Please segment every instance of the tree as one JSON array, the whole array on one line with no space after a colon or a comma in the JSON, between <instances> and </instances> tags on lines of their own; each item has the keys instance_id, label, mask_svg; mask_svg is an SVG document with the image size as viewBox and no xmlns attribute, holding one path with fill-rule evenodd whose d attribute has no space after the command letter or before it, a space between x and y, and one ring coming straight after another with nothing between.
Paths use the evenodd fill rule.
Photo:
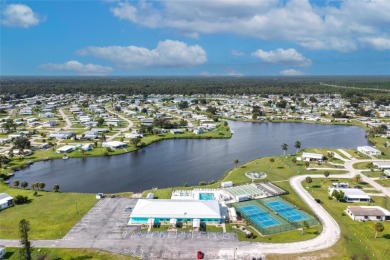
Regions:
<instances>
[{"instance_id":1,"label":"tree","mask_svg":"<svg viewBox=\"0 0 390 260\"><path fill-rule=\"evenodd\" d=\"M7 133L11 132L11 130L15 131L16 129L16 125L13 120L14 119L11 119L7 121L3 124L4 129L8 132Z\"/></svg>"},{"instance_id":2,"label":"tree","mask_svg":"<svg viewBox=\"0 0 390 260\"><path fill-rule=\"evenodd\" d=\"M298 152L301 147L301 142L300 141L296 141L294 146L296 149L296 153L298 153Z\"/></svg>"},{"instance_id":3,"label":"tree","mask_svg":"<svg viewBox=\"0 0 390 260\"><path fill-rule=\"evenodd\" d=\"M362 179L361 175L360 174L356 174L353 178L353 181L358 182L356 183L361 183Z\"/></svg>"},{"instance_id":4,"label":"tree","mask_svg":"<svg viewBox=\"0 0 390 260\"><path fill-rule=\"evenodd\" d=\"M31 254L33 250L32 244L31 243L28 238L28 234L30 230L30 225L28 221L24 219L21 219L19 223L19 227L20 243L22 247L19 250L19 259L24 260L30 260L32 259Z\"/></svg>"},{"instance_id":5,"label":"tree","mask_svg":"<svg viewBox=\"0 0 390 260\"><path fill-rule=\"evenodd\" d=\"M214 115L216 114L217 110L217 108L213 106L208 106L206 111L211 114Z\"/></svg>"},{"instance_id":6,"label":"tree","mask_svg":"<svg viewBox=\"0 0 390 260\"><path fill-rule=\"evenodd\" d=\"M54 184L53 187L53 191L55 192L59 192L60 186L58 184Z\"/></svg>"},{"instance_id":7,"label":"tree","mask_svg":"<svg viewBox=\"0 0 390 260\"><path fill-rule=\"evenodd\" d=\"M305 168L307 169L310 165L310 164L307 160L304 164Z\"/></svg>"},{"instance_id":8,"label":"tree","mask_svg":"<svg viewBox=\"0 0 390 260\"><path fill-rule=\"evenodd\" d=\"M308 178L307 176L305 180L307 184L313 183L312 182L313 180L312 179L309 175Z\"/></svg>"},{"instance_id":9,"label":"tree","mask_svg":"<svg viewBox=\"0 0 390 260\"><path fill-rule=\"evenodd\" d=\"M281 145L283 152L284 156L285 154L288 149L288 145L284 143L283 145L282 143L282 147Z\"/></svg>"},{"instance_id":10,"label":"tree","mask_svg":"<svg viewBox=\"0 0 390 260\"><path fill-rule=\"evenodd\" d=\"M380 233L384 231L384 227L382 223L378 222L377 222L375 223L374 223L373 227L376 233L375 234L375 238L377 238L378 232Z\"/></svg>"},{"instance_id":11,"label":"tree","mask_svg":"<svg viewBox=\"0 0 390 260\"><path fill-rule=\"evenodd\" d=\"M297 159L294 157L293 159L292 157L292 162L295 166L297 162Z\"/></svg>"},{"instance_id":12,"label":"tree","mask_svg":"<svg viewBox=\"0 0 390 260\"><path fill-rule=\"evenodd\" d=\"M42 182L38 183L38 185L39 189L43 190L45 187L45 183Z\"/></svg>"},{"instance_id":13,"label":"tree","mask_svg":"<svg viewBox=\"0 0 390 260\"><path fill-rule=\"evenodd\" d=\"M131 144L132 144L136 147L138 147L138 146L141 141L141 137L136 136L138 137L133 138L130 140Z\"/></svg>"},{"instance_id":14,"label":"tree","mask_svg":"<svg viewBox=\"0 0 390 260\"><path fill-rule=\"evenodd\" d=\"M273 164L275 160L273 159L275 158L270 158L269 160L270 164L270 170L272 167L272 162Z\"/></svg>"},{"instance_id":15,"label":"tree","mask_svg":"<svg viewBox=\"0 0 390 260\"><path fill-rule=\"evenodd\" d=\"M330 172L329 171L325 171L324 174L325 177L328 178L330 174Z\"/></svg>"},{"instance_id":16,"label":"tree","mask_svg":"<svg viewBox=\"0 0 390 260\"><path fill-rule=\"evenodd\" d=\"M1 168L3 163L8 163L10 161L8 157L4 155L0 154L0 168Z\"/></svg>"},{"instance_id":17,"label":"tree","mask_svg":"<svg viewBox=\"0 0 390 260\"><path fill-rule=\"evenodd\" d=\"M14 149L18 149L21 150L26 149L30 149L31 147L31 143L28 138L24 137L17 137L16 139L15 137L13 144L14 142Z\"/></svg>"},{"instance_id":18,"label":"tree","mask_svg":"<svg viewBox=\"0 0 390 260\"><path fill-rule=\"evenodd\" d=\"M17 187L20 185L20 181L18 180L14 180L13 183L14 186Z\"/></svg>"},{"instance_id":19,"label":"tree","mask_svg":"<svg viewBox=\"0 0 390 260\"><path fill-rule=\"evenodd\" d=\"M239 160L237 159L235 159L234 162L236 169L237 167L238 162L239 164Z\"/></svg>"},{"instance_id":20,"label":"tree","mask_svg":"<svg viewBox=\"0 0 390 260\"><path fill-rule=\"evenodd\" d=\"M189 107L188 101L180 101L177 106L178 106L179 109L185 109Z\"/></svg>"},{"instance_id":21,"label":"tree","mask_svg":"<svg viewBox=\"0 0 390 260\"><path fill-rule=\"evenodd\" d=\"M26 181L22 181L24 182L20 182L22 183L20 184L23 189L26 189L24 188L28 187L28 182Z\"/></svg>"},{"instance_id":22,"label":"tree","mask_svg":"<svg viewBox=\"0 0 390 260\"><path fill-rule=\"evenodd\" d=\"M308 222L307 221L303 221L302 226L303 224L302 229L302 235L303 233L305 228L308 229L310 228L310 226Z\"/></svg>"},{"instance_id":23,"label":"tree","mask_svg":"<svg viewBox=\"0 0 390 260\"><path fill-rule=\"evenodd\" d=\"M98 118L97 118L96 122L97 120L97 126L101 127L101 125L102 127L105 121L104 118L100 117Z\"/></svg>"},{"instance_id":24,"label":"tree","mask_svg":"<svg viewBox=\"0 0 390 260\"><path fill-rule=\"evenodd\" d=\"M341 191L339 191L335 189L332 193L331 196L334 197L339 201L343 200L345 195L343 191L339 190Z\"/></svg>"}]
</instances>

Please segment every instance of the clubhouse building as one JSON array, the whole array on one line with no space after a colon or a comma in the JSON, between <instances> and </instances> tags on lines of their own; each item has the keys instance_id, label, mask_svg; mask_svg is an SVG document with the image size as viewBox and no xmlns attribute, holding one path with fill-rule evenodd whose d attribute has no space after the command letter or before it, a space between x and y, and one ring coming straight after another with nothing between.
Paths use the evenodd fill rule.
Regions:
<instances>
[{"instance_id":1,"label":"clubhouse building","mask_svg":"<svg viewBox=\"0 0 390 260\"><path fill-rule=\"evenodd\" d=\"M220 203L216 200L181 200L159 199L160 200L152 199L139 199L130 216L129 225L156 224L169 224L174 225L178 222L183 222L187 223L190 222L195 228L200 222L204 222L207 224L217 224L222 223L224 218L222 216Z\"/></svg>"}]
</instances>

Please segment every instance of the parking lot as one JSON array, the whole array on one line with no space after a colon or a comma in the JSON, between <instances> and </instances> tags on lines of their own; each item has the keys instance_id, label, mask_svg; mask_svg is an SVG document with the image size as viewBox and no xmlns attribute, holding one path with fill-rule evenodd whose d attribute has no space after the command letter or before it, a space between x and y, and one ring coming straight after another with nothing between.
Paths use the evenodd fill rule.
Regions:
<instances>
[{"instance_id":1,"label":"parking lot","mask_svg":"<svg viewBox=\"0 0 390 260\"><path fill-rule=\"evenodd\" d=\"M131 212L129 209L134 207L138 199L122 198L103 198L73 227L63 239L66 240L86 240L105 239L103 240L112 239L122 239L128 237L128 234L139 229L139 227L133 226L127 226Z\"/></svg>"},{"instance_id":2,"label":"parking lot","mask_svg":"<svg viewBox=\"0 0 390 260\"><path fill-rule=\"evenodd\" d=\"M130 218L131 210L139 199L123 198L103 198L73 227L63 239L64 240L110 240L135 239L140 238L162 240L171 239L192 240L211 240L216 241L220 240L225 241L236 241L237 237L235 233L209 232L172 231L149 232L145 231L141 231L139 226L128 226L127 224Z\"/></svg>"}]
</instances>

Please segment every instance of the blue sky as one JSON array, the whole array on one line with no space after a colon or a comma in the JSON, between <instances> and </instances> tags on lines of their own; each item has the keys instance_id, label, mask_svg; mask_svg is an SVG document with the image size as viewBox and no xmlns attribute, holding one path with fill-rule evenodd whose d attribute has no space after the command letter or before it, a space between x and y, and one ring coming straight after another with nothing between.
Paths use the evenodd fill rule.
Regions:
<instances>
[{"instance_id":1,"label":"blue sky","mask_svg":"<svg viewBox=\"0 0 390 260\"><path fill-rule=\"evenodd\" d=\"M342 1L322 0L226 0L126 1L105 0L61 1L8 1L0 0L1 59L0 75L206 75L256 76L271 75L390 75L390 0L346 0Z\"/></svg>"}]
</instances>

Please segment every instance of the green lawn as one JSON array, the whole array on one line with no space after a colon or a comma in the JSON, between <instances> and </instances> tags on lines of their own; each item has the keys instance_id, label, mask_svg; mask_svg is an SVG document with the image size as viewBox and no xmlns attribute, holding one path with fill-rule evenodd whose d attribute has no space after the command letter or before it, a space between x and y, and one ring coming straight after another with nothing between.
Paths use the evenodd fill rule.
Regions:
<instances>
[{"instance_id":1,"label":"green lawn","mask_svg":"<svg viewBox=\"0 0 390 260\"><path fill-rule=\"evenodd\" d=\"M327 186L322 184L323 180L317 179L313 179L313 183L309 185L311 187L315 186L320 188L310 188L309 191L313 196L313 197L321 199L323 207L335 218L341 229L341 237L335 246L329 249L318 252L319 255L322 252L337 252L337 258L329 257L332 259L386 259L386 255L389 256L390 223L386 222L382 222L385 227L385 231L380 234L377 239L374 238L375 234L373 227L373 222L365 222L363 223L355 221L343 213L348 205L378 205L390 209L389 199L382 197L373 197L374 203L344 203L328 199ZM350 184L354 185L352 181Z\"/></svg>"},{"instance_id":2,"label":"green lawn","mask_svg":"<svg viewBox=\"0 0 390 260\"><path fill-rule=\"evenodd\" d=\"M390 147L386 147L385 144L388 140L389 141L388 139L379 137L370 137L369 139L376 147L378 149L383 153L384 153L383 155L375 156L376 158L381 159L390 159Z\"/></svg>"},{"instance_id":3,"label":"green lawn","mask_svg":"<svg viewBox=\"0 0 390 260\"><path fill-rule=\"evenodd\" d=\"M304 229L304 233L300 230L293 230L286 232L265 236L263 236L250 226L245 227L250 230L257 238L246 238L246 234L237 228L232 228L235 226L243 226L241 225L228 224L226 227L227 232L233 232L237 234L239 240L242 241L259 242L280 243L293 242L309 240L315 237L322 232L322 225L314 226L308 229Z\"/></svg>"},{"instance_id":4,"label":"green lawn","mask_svg":"<svg viewBox=\"0 0 390 260\"><path fill-rule=\"evenodd\" d=\"M374 181L381 185L385 187L390 187L390 180L388 177L387 179L377 180Z\"/></svg>"},{"instance_id":5,"label":"green lawn","mask_svg":"<svg viewBox=\"0 0 390 260\"><path fill-rule=\"evenodd\" d=\"M379 171L364 171L361 173L369 177L373 178L385 176L383 172Z\"/></svg>"},{"instance_id":6,"label":"green lawn","mask_svg":"<svg viewBox=\"0 0 390 260\"><path fill-rule=\"evenodd\" d=\"M65 193L59 193L39 191L37 197L33 196L33 191L11 188L1 183L0 188L0 193L5 192L12 196L20 195L27 196L31 199L29 203L22 205L18 205L4 210L0 212L0 238L18 239L18 224L21 219L25 219L30 222L31 228L30 239L55 239L62 238L95 204L97 200L93 194Z\"/></svg>"},{"instance_id":7,"label":"green lawn","mask_svg":"<svg viewBox=\"0 0 390 260\"><path fill-rule=\"evenodd\" d=\"M368 162L361 162L353 164L353 168L358 169L370 169L369 167L370 163Z\"/></svg>"},{"instance_id":8,"label":"green lawn","mask_svg":"<svg viewBox=\"0 0 390 260\"><path fill-rule=\"evenodd\" d=\"M100 250L84 249L71 249L49 248L35 248L32 255L32 259L51 260L82 260L86 259L105 260L134 260L139 258L112 253ZM19 258L18 248L6 248L6 254L4 259L14 260L18 260Z\"/></svg>"}]
</instances>

